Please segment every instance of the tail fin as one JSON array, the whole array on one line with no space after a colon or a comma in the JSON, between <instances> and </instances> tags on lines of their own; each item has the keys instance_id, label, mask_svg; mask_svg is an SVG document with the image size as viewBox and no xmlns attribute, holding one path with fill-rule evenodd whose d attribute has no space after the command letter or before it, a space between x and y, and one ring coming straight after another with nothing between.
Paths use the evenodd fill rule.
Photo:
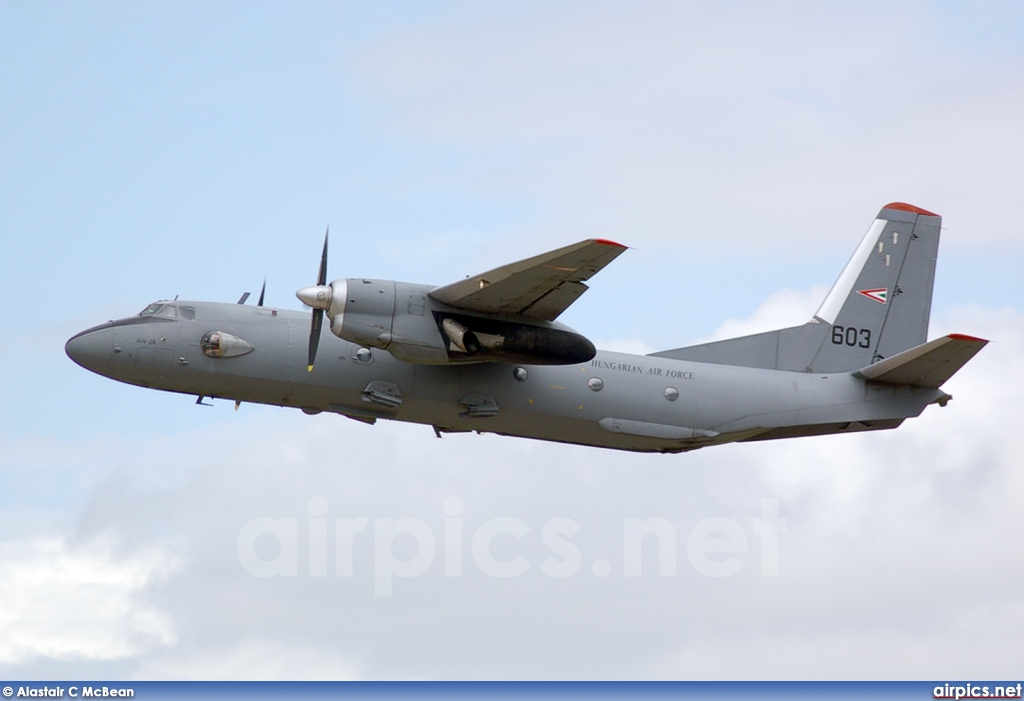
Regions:
<instances>
[{"instance_id":1,"label":"tail fin","mask_svg":"<svg viewBox=\"0 0 1024 701\"><path fill-rule=\"evenodd\" d=\"M883 207L812 320L805 325L744 337L661 352L652 355L693 361L818 373L850 372L924 343L927 335L941 220L939 216L915 206L893 202Z\"/></svg>"},{"instance_id":2,"label":"tail fin","mask_svg":"<svg viewBox=\"0 0 1024 701\"><path fill-rule=\"evenodd\" d=\"M942 218L923 209L900 203L893 203L884 207L815 315L815 320L832 328L810 364L810 369L815 372L850 371L924 343L927 339L933 284Z\"/></svg>"}]
</instances>

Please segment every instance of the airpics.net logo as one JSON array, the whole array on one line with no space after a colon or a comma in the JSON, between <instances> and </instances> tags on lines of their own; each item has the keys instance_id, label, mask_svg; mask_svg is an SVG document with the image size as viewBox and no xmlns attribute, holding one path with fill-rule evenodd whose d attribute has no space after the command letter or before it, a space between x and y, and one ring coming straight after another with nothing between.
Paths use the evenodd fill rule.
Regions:
<instances>
[{"instance_id":1,"label":"airpics.net logo","mask_svg":"<svg viewBox=\"0 0 1024 701\"><path fill-rule=\"evenodd\" d=\"M237 557L242 567L252 576L263 578L304 576L350 578L372 572L374 596L391 597L396 579L412 579L428 573L440 555L445 578L458 578L474 572L498 579L518 578L534 568L550 578L562 579L580 575L586 558L576 539L583 527L571 517L551 517L537 529L521 519L507 516L492 518L468 528L463 517L464 501L455 495L444 500L440 536L425 520L414 517L328 517L328 499L318 495L308 501L308 517L257 517L244 524L237 537ZM761 577L779 576L779 538L786 530L786 521L779 516L778 499L762 498L759 515L746 530L734 519L722 517L705 518L686 530L664 517L623 518L621 525L621 558L617 565L605 558L587 560L591 576L604 579L616 571L631 579L656 570L659 577L677 577L681 551L694 572L713 579L734 576L757 559ZM526 547L526 538L539 535L539 547ZM357 549L370 556L356 559Z\"/></svg>"}]
</instances>

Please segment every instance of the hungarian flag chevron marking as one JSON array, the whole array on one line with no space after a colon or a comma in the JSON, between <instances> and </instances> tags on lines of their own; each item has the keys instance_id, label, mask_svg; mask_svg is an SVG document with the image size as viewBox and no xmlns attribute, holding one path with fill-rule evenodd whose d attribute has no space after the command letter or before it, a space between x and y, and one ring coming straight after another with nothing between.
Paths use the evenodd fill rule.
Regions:
<instances>
[{"instance_id":1,"label":"hungarian flag chevron marking","mask_svg":"<svg viewBox=\"0 0 1024 701\"><path fill-rule=\"evenodd\" d=\"M884 305L887 303L888 293L887 288L876 288L874 289L858 290L857 293Z\"/></svg>"}]
</instances>

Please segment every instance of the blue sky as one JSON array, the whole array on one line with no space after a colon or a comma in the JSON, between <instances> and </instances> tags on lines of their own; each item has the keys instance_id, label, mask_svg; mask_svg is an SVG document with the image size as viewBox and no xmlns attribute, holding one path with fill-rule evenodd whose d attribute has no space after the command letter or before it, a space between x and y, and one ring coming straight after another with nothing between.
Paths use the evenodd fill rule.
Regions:
<instances>
[{"instance_id":1,"label":"blue sky","mask_svg":"<svg viewBox=\"0 0 1024 701\"><path fill-rule=\"evenodd\" d=\"M231 549L240 523L260 514L303 514L308 498L365 490L365 501L345 502L351 513L435 514L447 494L456 493L483 513L572 514L595 529L595 544L611 529L582 497L529 497L551 479L540 465L558 465L558 484L573 493L581 482L614 519L642 508L646 486L659 493L650 510L690 524L693 511L748 515L763 495L787 499L792 521L811 524L792 552L797 563L820 537L838 562L869 562L885 549L866 520L837 524L820 504L858 510L890 486L877 466L851 461L814 471L828 439L659 460L485 437L438 441L418 427L365 427L259 407L196 409L190 399L122 386L82 371L63 355L63 341L78 330L173 296L230 301L268 280L268 304L298 310L294 291L314 278L324 227L332 226L330 274L441 283L584 238L605 237L632 246L562 319L598 342L662 349L711 337L727 319L742 327L805 321L882 204L901 199L945 215L931 333L957 331L995 337L943 417L893 435L844 438L853 456L908 466L936 460L928 446L963 424L976 428L973 457L947 457L946 476L997 475L980 500L1020 498L1020 483L1009 478L1015 405L984 383L1020 360L1023 238L1017 213L1024 148L1024 11L1015 3L515 3L273 3L79 4L10 1L0 4L0 294L6 300L0 359L6 369L0 423L0 536L13 562L39 563L45 538L70 562L117 565L126 577L116 590L159 624L131 649L114 648L116 635L16 653L0 646L0 669L27 675L185 676L204 646L187 604L164 590L186 580L197 601L225 603L240 595L273 610L282 595L233 572L213 543ZM266 665L279 649L253 629L222 620L225 676L246 676L262 665L273 676L430 677L429 655L412 649L386 656L386 636L364 648L316 629L310 612L296 608L289 631L317 648L289 666ZM447 663L440 676L702 676L693 651L648 610L626 607L644 623L628 635L617 621L595 632L626 641L649 630L673 656L592 665L554 649L525 660L451 644L465 664ZM900 676L900 670L871 656L885 625L838 636L809 617L774 649L794 653L777 667L757 667L764 651L746 641L731 665L726 652L741 638L771 639L770 631L734 620L717 633L704 667L722 675L853 676L852 669L800 650L800 637L865 660L867 676ZM656 579L634 588L555 590L543 579L506 591L485 580L463 583L476 620L452 624L464 641L500 629L526 647L539 641L486 614L486 596L515 597L549 611L563 594L623 607L622 596L649 596L701 631L703 613L667 602L669 584ZM458 614L452 593L432 579L403 604L372 602L369 627L413 616L415 643L430 627L418 612L435 605ZM734 585L750 596L799 598L829 576L806 569L769 594L757 579ZM1020 522L965 518L978 534L1015 553ZM906 485L916 497L908 523L939 504L922 495L936 488L924 471ZM895 637L909 648L925 638L927 607ZM725 616L732 590L702 582L697 589ZM947 663L961 653L948 629L927 649ZM303 447L343 443L354 455L338 475L329 453ZM1020 595L1003 594L993 616L1019 617ZM469 459L503 454L487 481ZM151 505L152 519L128 509L117 519L119 498ZM281 589L317 601L309 580ZM274 496L247 482L255 475L278 488ZM53 597L77 602L73 582ZM182 526L179 513L191 513L203 528ZM1017 674L997 657L986 670ZM132 567L146 573L145 585L131 585ZM999 581L1021 584L1019 567ZM561 623L584 620L583 608Z\"/></svg>"}]
</instances>

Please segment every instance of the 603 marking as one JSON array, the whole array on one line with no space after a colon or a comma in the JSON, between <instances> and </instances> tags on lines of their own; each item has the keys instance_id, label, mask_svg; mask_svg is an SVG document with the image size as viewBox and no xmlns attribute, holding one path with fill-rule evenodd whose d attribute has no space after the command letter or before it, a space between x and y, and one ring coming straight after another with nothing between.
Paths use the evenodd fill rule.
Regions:
<instances>
[{"instance_id":1,"label":"603 marking","mask_svg":"<svg viewBox=\"0 0 1024 701\"><path fill-rule=\"evenodd\" d=\"M852 347L858 347L866 349L871 347L871 330L866 328L846 327L835 325L832 329L831 342L836 345L844 345Z\"/></svg>"}]
</instances>

